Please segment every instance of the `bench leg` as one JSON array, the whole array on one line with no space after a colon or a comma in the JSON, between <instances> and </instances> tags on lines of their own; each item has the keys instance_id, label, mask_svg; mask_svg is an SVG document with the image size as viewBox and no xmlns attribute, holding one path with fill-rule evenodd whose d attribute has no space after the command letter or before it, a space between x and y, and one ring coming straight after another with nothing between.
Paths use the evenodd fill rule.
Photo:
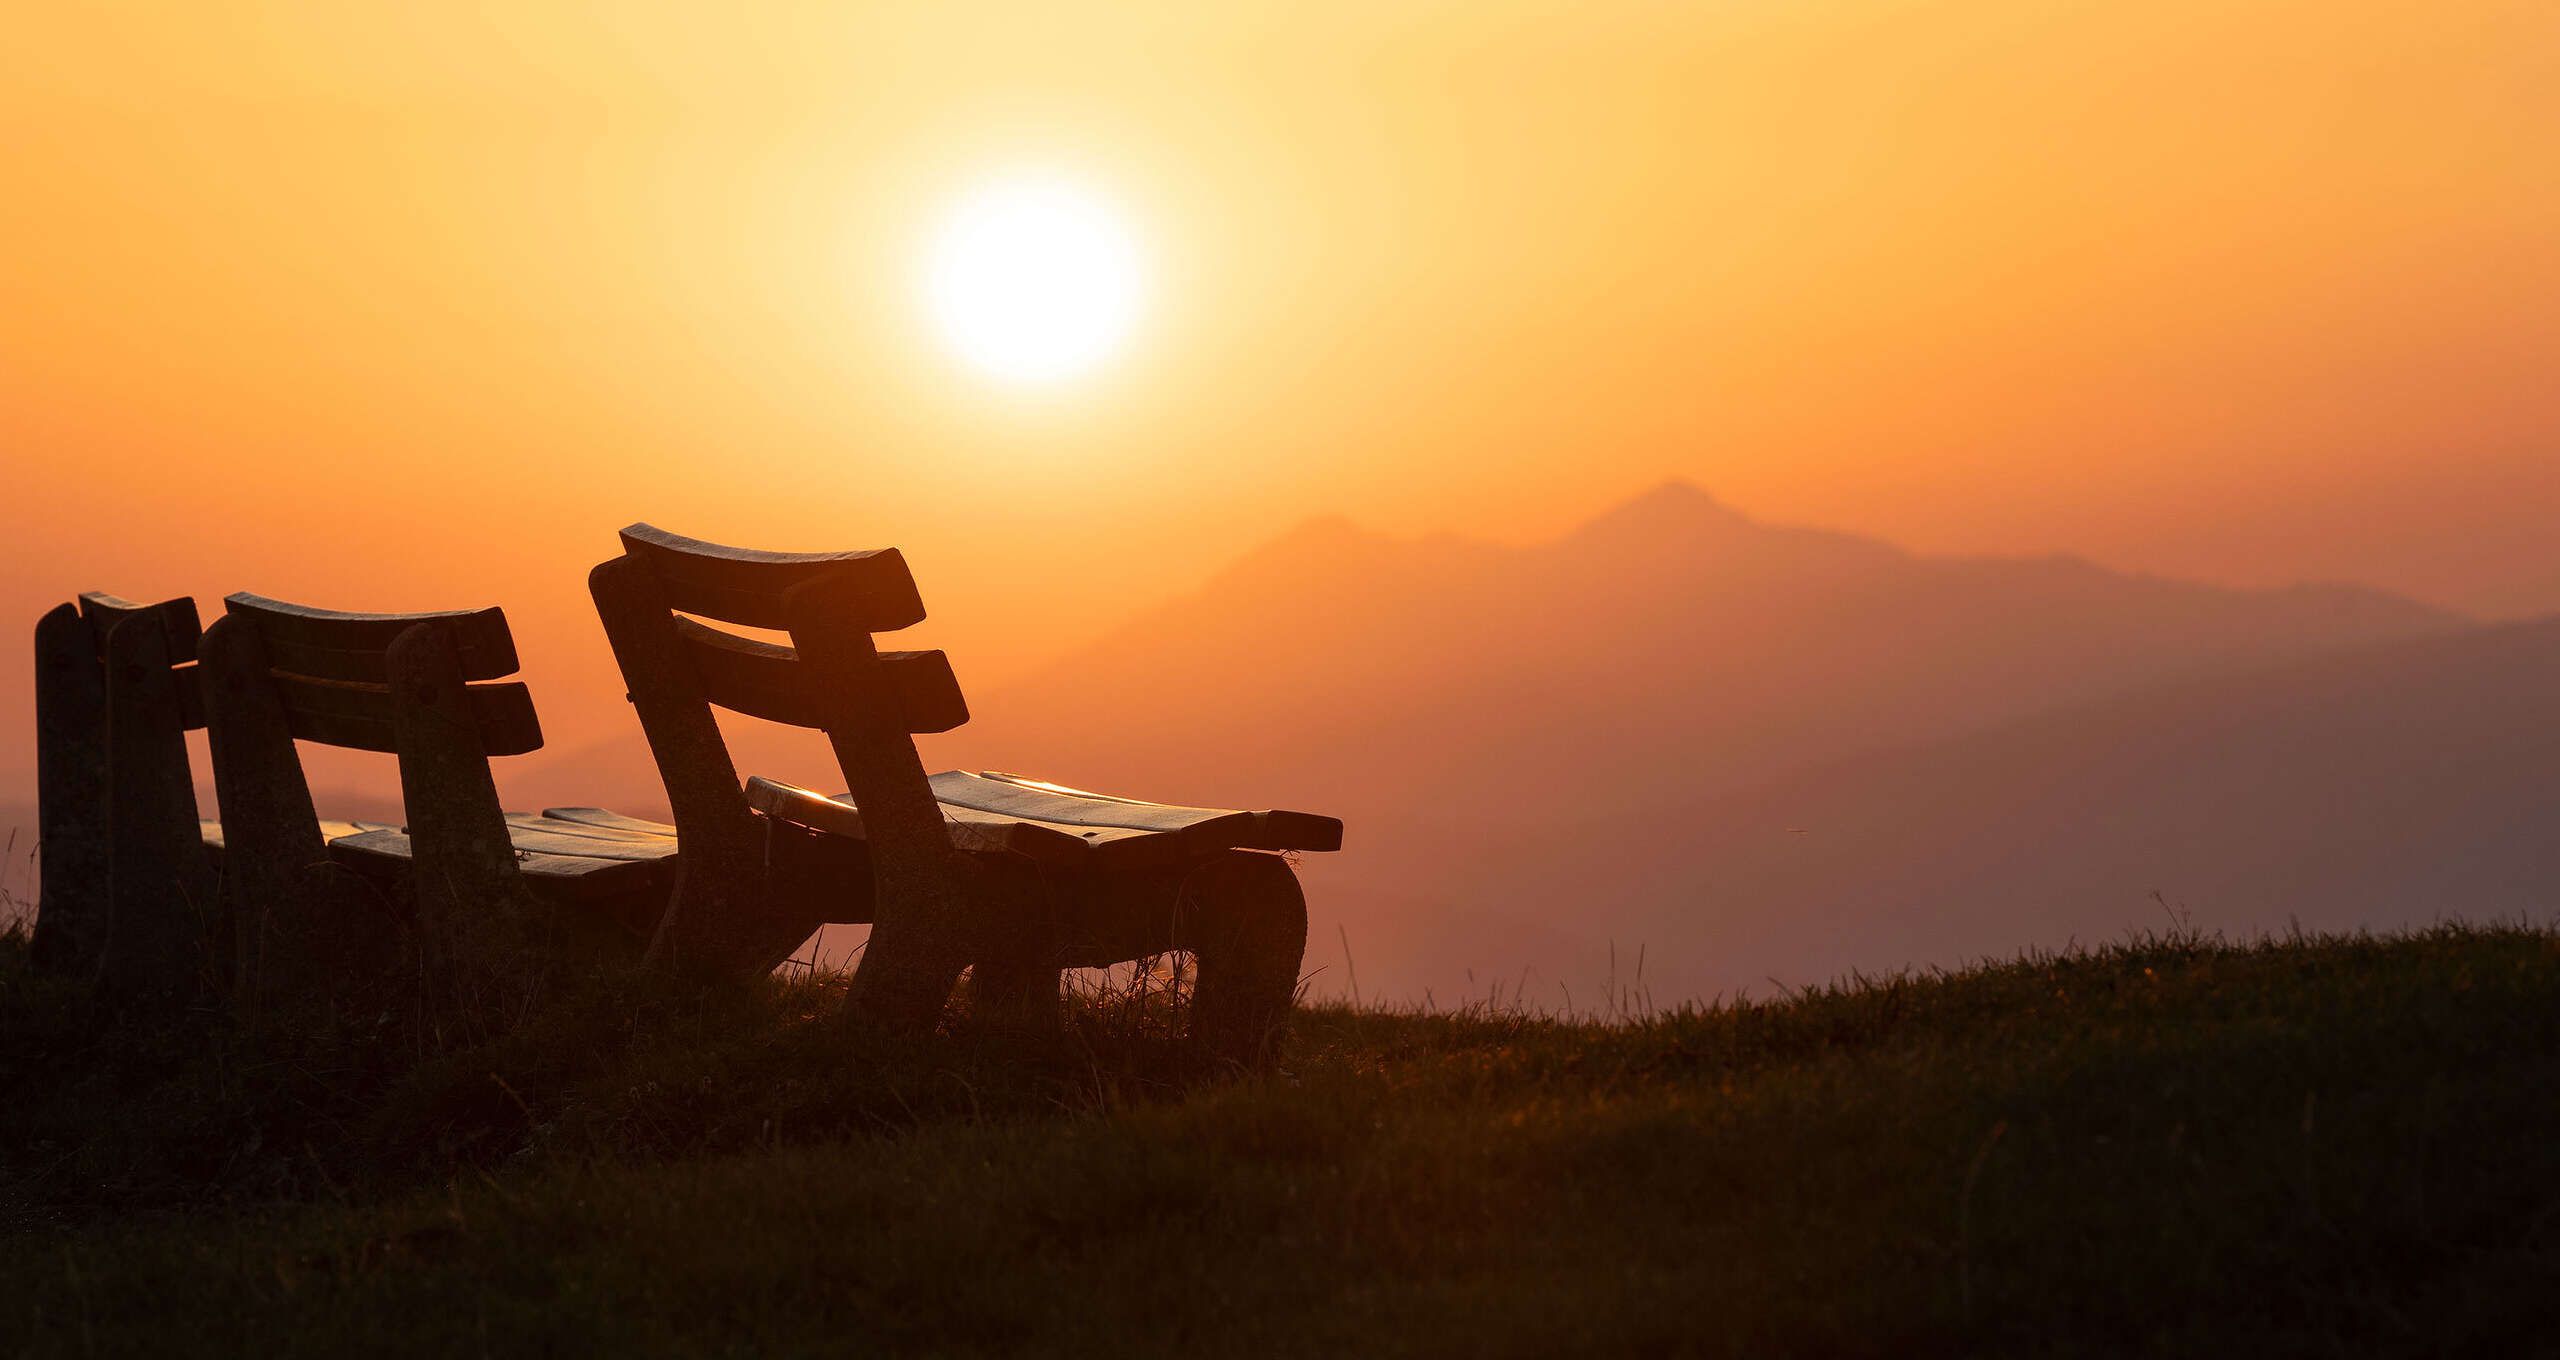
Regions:
<instances>
[{"instance_id":1,"label":"bench leg","mask_svg":"<svg viewBox=\"0 0 2560 1360\"><path fill-rule=\"evenodd\" d=\"M940 1020L963 970L973 963L1008 897L1001 874L946 849L925 850L909 844L901 854L877 834L870 845L876 906L871 934L850 983L843 1015L846 1021L910 1032L930 1031ZM937 842L945 836L937 822L928 832Z\"/></svg>"},{"instance_id":2,"label":"bench leg","mask_svg":"<svg viewBox=\"0 0 2560 1360\"><path fill-rule=\"evenodd\" d=\"M970 994L977 1018L1001 1027L1039 1033L1058 1030L1062 1019L1061 970L1053 950L1044 947L1034 950L1015 950L981 960L972 965Z\"/></svg>"},{"instance_id":3,"label":"bench leg","mask_svg":"<svg viewBox=\"0 0 2560 1360\"><path fill-rule=\"evenodd\" d=\"M1212 1054L1250 1064L1268 1057L1293 1008L1307 933L1305 899L1290 865L1275 855L1232 849L1208 860L1175 869L1093 876L1078 885L1062 957L1071 967L1096 967L1171 950L1190 952L1196 965L1188 1033Z\"/></svg>"},{"instance_id":4,"label":"bench leg","mask_svg":"<svg viewBox=\"0 0 2560 1360\"><path fill-rule=\"evenodd\" d=\"M1189 1028L1194 1041L1221 1057L1250 1064L1267 1057L1283 1032L1295 1000L1307 936L1306 904L1293 869L1277 856L1233 850L1196 868L1186 880L1177 906L1175 945L1193 954L1197 968Z\"/></svg>"}]
</instances>

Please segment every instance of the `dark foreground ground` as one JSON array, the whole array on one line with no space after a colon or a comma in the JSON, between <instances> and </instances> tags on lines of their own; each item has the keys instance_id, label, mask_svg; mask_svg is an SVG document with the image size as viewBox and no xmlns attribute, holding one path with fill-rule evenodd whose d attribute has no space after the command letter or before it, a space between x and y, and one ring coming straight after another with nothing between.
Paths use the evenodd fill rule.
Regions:
<instances>
[{"instance_id":1,"label":"dark foreground ground","mask_svg":"<svg viewBox=\"0 0 2560 1360\"><path fill-rule=\"evenodd\" d=\"M460 1042L343 1034L285 1054L208 1022L113 1040L80 1001L28 982L14 941L0 964L0 1350L25 1354L861 1352L1372 1355L2110 1353L2552 1353L2560 1341L2560 938L2538 931L2445 929L2409 938L2299 941L2241 948L2172 941L1616 1023L1314 1010L1280 1070L1255 1077L1197 1069L1163 1039L1159 1009L1128 994L1081 1004L1068 1042L1039 1048L971 1034L893 1045L808 1022L829 996L811 983L705 1000L618 978L586 978L511 1036Z\"/></svg>"}]
</instances>

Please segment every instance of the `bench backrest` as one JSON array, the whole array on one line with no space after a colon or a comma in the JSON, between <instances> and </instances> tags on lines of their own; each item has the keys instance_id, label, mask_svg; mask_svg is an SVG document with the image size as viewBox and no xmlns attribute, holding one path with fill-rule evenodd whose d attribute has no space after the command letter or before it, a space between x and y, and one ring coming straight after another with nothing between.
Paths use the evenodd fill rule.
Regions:
<instances>
[{"instance_id":1,"label":"bench backrest","mask_svg":"<svg viewBox=\"0 0 2560 1360\"><path fill-rule=\"evenodd\" d=\"M391 646L414 628L443 633L461 686L462 706L486 756L522 754L539 749L543 741L528 688L521 682L492 683L520 669L510 630L501 608L397 614L353 613L318 609L239 592L226 598L226 619L237 619L257 636L267 672L294 738L334 747L397 753Z\"/></svg>"},{"instance_id":2,"label":"bench backrest","mask_svg":"<svg viewBox=\"0 0 2560 1360\"><path fill-rule=\"evenodd\" d=\"M463 910L511 910L523 891L490 768L490 757L539 750L541 733L526 685L498 679L517 670L517 652L499 608L406 614L349 613L311 608L244 593L227 597L225 615L208 629L203 643L207 718L225 839L226 885L239 916L244 970L280 921L293 930L316 926L309 918L330 909L335 892L313 878L327 864L325 842L294 741L392 753L397 759L420 900Z\"/></svg>"},{"instance_id":3,"label":"bench backrest","mask_svg":"<svg viewBox=\"0 0 2560 1360\"><path fill-rule=\"evenodd\" d=\"M205 724L196 661L200 633L195 604L186 596L144 605L94 591L47 612L35 629L39 831L43 873L31 962L52 975L97 976L113 960L120 979L167 985L181 966L186 911L210 896L210 873L198 839L196 805L184 734Z\"/></svg>"},{"instance_id":4,"label":"bench backrest","mask_svg":"<svg viewBox=\"0 0 2560 1360\"><path fill-rule=\"evenodd\" d=\"M738 773L711 711L715 707L826 733L862 818L875 875L883 880L936 872L950 851L947 834L911 737L965 724L968 710L946 656L938 651L880 651L871 635L906 628L926 617L914 580L897 549L798 554L715 545L637 523L621 531L623 554L595 568L590 587L668 792L685 858L689 923L678 932L698 961L714 964L736 934L720 916L751 917L760 909L747 889L766 828L741 794ZM713 622L785 632L788 646L754 639L711 626Z\"/></svg>"}]
</instances>

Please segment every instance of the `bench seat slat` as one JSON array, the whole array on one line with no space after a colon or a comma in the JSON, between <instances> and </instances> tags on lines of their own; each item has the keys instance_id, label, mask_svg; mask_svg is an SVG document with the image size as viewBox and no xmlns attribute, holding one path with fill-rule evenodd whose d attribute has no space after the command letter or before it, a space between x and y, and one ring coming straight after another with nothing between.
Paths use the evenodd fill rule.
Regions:
<instances>
[{"instance_id":1,"label":"bench seat slat","mask_svg":"<svg viewBox=\"0 0 2560 1360\"><path fill-rule=\"evenodd\" d=\"M324 842L334 841L343 837L379 830L399 830L397 826L384 823L322 819L319 825ZM222 825L217 820L199 819L200 838L209 849L219 850L227 848Z\"/></svg>"},{"instance_id":2,"label":"bench seat slat","mask_svg":"<svg viewBox=\"0 0 2560 1360\"><path fill-rule=\"evenodd\" d=\"M607 837L572 834L540 827L540 818L509 818L509 836L524 872L531 873L533 859L581 859L599 862L650 863L674 858L678 850L675 838ZM380 858L407 858L411 851L411 839L402 828L374 827L331 838L332 853L343 847L356 854ZM590 872L552 864L545 870L558 875Z\"/></svg>"},{"instance_id":3,"label":"bench seat slat","mask_svg":"<svg viewBox=\"0 0 2560 1360\"><path fill-rule=\"evenodd\" d=\"M557 836L569 836L608 844L647 843L674 840L673 828L652 832L615 828L527 813L506 813L503 817L511 829Z\"/></svg>"},{"instance_id":4,"label":"bench seat slat","mask_svg":"<svg viewBox=\"0 0 2560 1360\"><path fill-rule=\"evenodd\" d=\"M945 798L940 805L955 849L978 853L1013 853L1061 867L1128 869L1175 864L1234 848L1279 850L1339 848L1339 822L1306 814L1278 814L1174 807L1099 796L1069 797L1023 787L1024 798L1005 797L1015 808L1054 808L1080 820L1042 817ZM758 776L747 781L745 792L751 807L795 824L853 839L866 838L859 809L844 795L831 796ZM933 776L938 795L946 785L977 801L998 801L976 786L1003 782L978 776L960 776L973 784ZM1105 818L1152 821L1155 826L1113 824Z\"/></svg>"},{"instance_id":5,"label":"bench seat slat","mask_svg":"<svg viewBox=\"0 0 2560 1360\"><path fill-rule=\"evenodd\" d=\"M511 824L509 828L511 842L520 855L528 853L625 861L650 862L672 858L679 850L674 838L604 837Z\"/></svg>"},{"instance_id":6,"label":"bench seat slat","mask_svg":"<svg viewBox=\"0 0 2560 1360\"><path fill-rule=\"evenodd\" d=\"M1090 850L1079 837L1059 829L1029 824L1019 819L990 815L967 809L944 809L953 848L972 853L1013 853L1065 868L1083 864ZM847 799L760 777L747 779L744 792L749 805L768 815L804 827L855 840L867 839L859 810Z\"/></svg>"},{"instance_id":7,"label":"bench seat slat","mask_svg":"<svg viewBox=\"0 0 2560 1360\"><path fill-rule=\"evenodd\" d=\"M605 858L584 854L566 854L532 851L519 847L518 869L537 892L583 902L610 903L661 892L670 881L675 866L673 852L647 859ZM413 843L406 833L395 829L379 829L331 840L328 851L333 859L363 872L404 872L414 857Z\"/></svg>"},{"instance_id":8,"label":"bench seat slat","mask_svg":"<svg viewBox=\"0 0 2560 1360\"><path fill-rule=\"evenodd\" d=\"M674 837L677 833L674 825L636 818L599 808L587 807L556 807L543 809L541 815L548 820L640 835Z\"/></svg>"},{"instance_id":9,"label":"bench seat slat","mask_svg":"<svg viewBox=\"0 0 2560 1360\"><path fill-rule=\"evenodd\" d=\"M507 814L510 841L526 863L526 857L648 863L671 859L678 853L675 836L614 832L528 814ZM324 841L334 850L342 846L358 857L379 861L408 860L412 844L403 827L394 824L323 819L318 823ZM199 820L201 841L210 849L221 850L227 844L219 821ZM554 865L547 870L554 873L585 872Z\"/></svg>"},{"instance_id":10,"label":"bench seat slat","mask_svg":"<svg viewBox=\"0 0 2560 1360\"><path fill-rule=\"evenodd\" d=\"M946 771L929 777L935 797L943 804L1066 826L1127 829L1181 835L1197 845L1215 840L1218 848L1325 851L1340 849L1342 825L1338 819L1285 810L1247 811L1195 808L1118 798L995 772Z\"/></svg>"}]
</instances>

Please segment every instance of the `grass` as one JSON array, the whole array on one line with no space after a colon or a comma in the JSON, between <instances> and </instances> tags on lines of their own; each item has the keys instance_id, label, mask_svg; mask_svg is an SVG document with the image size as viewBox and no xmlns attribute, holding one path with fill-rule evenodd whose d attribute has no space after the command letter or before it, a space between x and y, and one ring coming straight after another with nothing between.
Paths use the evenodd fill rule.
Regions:
<instances>
[{"instance_id":1,"label":"grass","mask_svg":"<svg viewBox=\"0 0 2560 1360\"><path fill-rule=\"evenodd\" d=\"M810 1021L832 998L824 981L692 997L612 974L578 979L517 1032L396 1061L367 1059L361 1033L281 1057L213 1024L139 1033L98 1026L78 998L30 982L18 946L0 944L0 1349L42 1354L456 1352L1435 1355L2453 1353L2550 1345L2560 1239L2560 936L2533 929L2446 927L2414 935L2224 944L2186 937L1613 1021L1311 1008L1277 1071L1214 1071L1170 1040L1161 998L1128 991L1080 1000L1065 1040L1037 1044L971 1031L899 1043Z\"/></svg>"}]
</instances>

